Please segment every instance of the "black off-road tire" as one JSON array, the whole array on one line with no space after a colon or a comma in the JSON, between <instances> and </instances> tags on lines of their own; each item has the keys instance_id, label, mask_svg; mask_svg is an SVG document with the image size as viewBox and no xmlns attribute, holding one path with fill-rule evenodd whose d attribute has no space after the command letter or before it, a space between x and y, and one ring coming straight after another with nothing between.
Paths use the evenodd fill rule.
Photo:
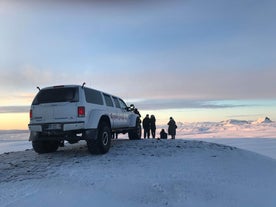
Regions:
<instances>
[{"instance_id":1,"label":"black off-road tire","mask_svg":"<svg viewBox=\"0 0 276 207\"><path fill-rule=\"evenodd\" d=\"M91 139L87 140L87 144L89 152L92 154L104 154L108 152L110 148L112 135L111 132L110 126L105 122L101 122L98 128L98 134L97 139Z\"/></svg>"},{"instance_id":2,"label":"black off-road tire","mask_svg":"<svg viewBox=\"0 0 276 207\"><path fill-rule=\"evenodd\" d=\"M130 130L128 133L129 139L132 140L137 140L141 139L141 135L142 131L141 127L140 120L137 119L136 124L136 125L135 129Z\"/></svg>"},{"instance_id":3,"label":"black off-road tire","mask_svg":"<svg viewBox=\"0 0 276 207\"><path fill-rule=\"evenodd\" d=\"M32 141L32 144L34 151L40 154L47 153L55 152L58 148L60 143L60 141Z\"/></svg>"}]
</instances>

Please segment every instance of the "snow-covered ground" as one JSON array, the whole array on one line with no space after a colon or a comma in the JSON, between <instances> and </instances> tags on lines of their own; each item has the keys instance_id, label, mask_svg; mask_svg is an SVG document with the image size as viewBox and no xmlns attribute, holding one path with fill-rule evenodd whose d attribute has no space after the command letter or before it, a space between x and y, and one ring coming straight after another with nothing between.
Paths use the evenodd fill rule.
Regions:
<instances>
[{"instance_id":1,"label":"snow-covered ground","mask_svg":"<svg viewBox=\"0 0 276 207\"><path fill-rule=\"evenodd\" d=\"M131 141L123 139L114 141L110 152L104 155L95 156L88 153L85 143L65 147L55 153L39 155L30 150L1 154L0 173L0 206L22 206L110 206L154 206L158 207L167 206L210 206L214 207L227 206L274 207L276 203L275 193L276 189L276 160L232 147L192 140L147 140Z\"/></svg>"},{"instance_id":2,"label":"snow-covered ground","mask_svg":"<svg viewBox=\"0 0 276 207\"><path fill-rule=\"evenodd\" d=\"M178 122L177 135L176 134L177 139L202 139L206 141L215 142L228 145L240 147L244 149L252 150L260 153L264 152L267 156L266 150L271 152L270 154L276 153L276 151L273 151L274 143L274 139L276 139L276 122L269 121L265 118L261 118L255 121L229 120L218 122L206 122L184 123ZM20 130L10 130L6 131L0 131L0 153L23 150L33 148L28 140L29 134L29 131ZM167 131L167 125L158 125L156 131L157 137L159 137L159 133L163 127ZM119 135L120 138L127 138L127 135ZM259 148L263 148L259 151L258 150ZM242 139L244 138L249 138L247 139ZM248 139L250 138L255 138L253 139Z\"/></svg>"},{"instance_id":3,"label":"snow-covered ground","mask_svg":"<svg viewBox=\"0 0 276 207\"><path fill-rule=\"evenodd\" d=\"M258 119L257 121L253 121L233 120L234 119L218 122L207 122L185 123L180 123L182 122L177 123L178 127L178 137L185 138L276 138L276 122L267 121L264 117L264 119ZM165 127L167 126L162 126Z\"/></svg>"},{"instance_id":4,"label":"snow-covered ground","mask_svg":"<svg viewBox=\"0 0 276 207\"><path fill-rule=\"evenodd\" d=\"M85 141L72 145L67 144L55 153L38 155L31 149L31 145L28 141L28 131L0 131L0 207L17 206L116 206L177 206L215 207L225 206L242 207L247 206L254 207L264 206L269 207L276 206L275 194L276 190L276 129L276 123L238 122L231 120L225 122L213 123L178 123L177 140L159 140L155 139L132 141L123 138L113 141L109 153L102 155L92 155L88 153ZM218 142L229 146L217 144ZM162 126L157 129L158 133Z\"/></svg>"},{"instance_id":5,"label":"snow-covered ground","mask_svg":"<svg viewBox=\"0 0 276 207\"><path fill-rule=\"evenodd\" d=\"M276 122L272 122L264 118L260 118L259 120L253 121L228 120L220 122L210 122L188 123L178 123L177 137L184 139L193 139L200 140L222 144L226 145L233 146L243 149L256 152L276 159Z\"/></svg>"},{"instance_id":6,"label":"snow-covered ground","mask_svg":"<svg viewBox=\"0 0 276 207\"><path fill-rule=\"evenodd\" d=\"M31 149L32 147L29 141L28 142L29 132L26 130L10 130L4 131L6 130L1 131L0 129L0 154L7 152L22 151L26 149Z\"/></svg>"}]
</instances>

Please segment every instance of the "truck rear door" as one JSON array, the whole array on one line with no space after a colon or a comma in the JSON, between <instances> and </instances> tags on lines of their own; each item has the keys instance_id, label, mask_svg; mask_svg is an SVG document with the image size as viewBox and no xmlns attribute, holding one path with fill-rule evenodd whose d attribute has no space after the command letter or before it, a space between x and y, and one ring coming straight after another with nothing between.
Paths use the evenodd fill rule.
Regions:
<instances>
[{"instance_id":1,"label":"truck rear door","mask_svg":"<svg viewBox=\"0 0 276 207\"><path fill-rule=\"evenodd\" d=\"M77 103L79 98L78 95L78 87L54 87L50 89L44 89L40 91L33 102L32 107L32 123L47 123L68 122L77 121Z\"/></svg>"}]
</instances>

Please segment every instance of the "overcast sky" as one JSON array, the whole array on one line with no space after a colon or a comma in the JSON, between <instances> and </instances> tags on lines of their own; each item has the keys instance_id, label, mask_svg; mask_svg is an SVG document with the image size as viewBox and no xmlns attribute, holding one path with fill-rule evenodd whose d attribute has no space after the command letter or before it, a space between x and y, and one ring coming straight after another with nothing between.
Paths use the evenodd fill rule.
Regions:
<instances>
[{"instance_id":1,"label":"overcast sky","mask_svg":"<svg viewBox=\"0 0 276 207\"><path fill-rule=\"evenodd\" d=\"M270 0L259 1L251 0L208 0L136 1L132 0L80 1L33 1L0 0L0 114L14 110L9 106L28 106L36 92L36 86L42 87L51 85L87 83L87 86L106 91L136 103L137 107L148 112L154 108L163 109L211 109L218 108L221 114L223 108L234 108L233 116L239 116L238 109L244 113L244 108L248 106L248 118L255 114L276 116L270 111L275 107L276 69L276 22L276 1ZM263 107L262 112L253 110L253 106ZM26 108L22 107L14 109L15 113ZM225 117L231 115L230 111ZM202 119L208 120L208 116Z\"/></svg>"}]
</instances>

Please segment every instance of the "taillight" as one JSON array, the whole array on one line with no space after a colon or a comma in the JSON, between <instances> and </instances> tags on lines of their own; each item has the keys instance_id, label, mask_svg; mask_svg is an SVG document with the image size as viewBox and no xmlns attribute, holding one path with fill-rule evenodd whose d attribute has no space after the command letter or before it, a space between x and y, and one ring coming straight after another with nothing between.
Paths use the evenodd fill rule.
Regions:
<instances>
[{"instance_id":1,"label":"taillight","mask_svg":"<svg viewBox=\"0 0 276 207\"><path fill-rule=\"evenodd\" d=\"M32 110L32 108L29 113L30 119L32 119L33 115Z\"/></svg>"},{"instance_id":2,"label":"taillight","mask_svg":"<svg viewBox=\"0 0 276 207\"><path fill-rule=\"evenodd\" d=\"M83 106L79 106L78 109L78 117L84 117L85 115L85 107Z\"/></svg>"}]
</instances>

